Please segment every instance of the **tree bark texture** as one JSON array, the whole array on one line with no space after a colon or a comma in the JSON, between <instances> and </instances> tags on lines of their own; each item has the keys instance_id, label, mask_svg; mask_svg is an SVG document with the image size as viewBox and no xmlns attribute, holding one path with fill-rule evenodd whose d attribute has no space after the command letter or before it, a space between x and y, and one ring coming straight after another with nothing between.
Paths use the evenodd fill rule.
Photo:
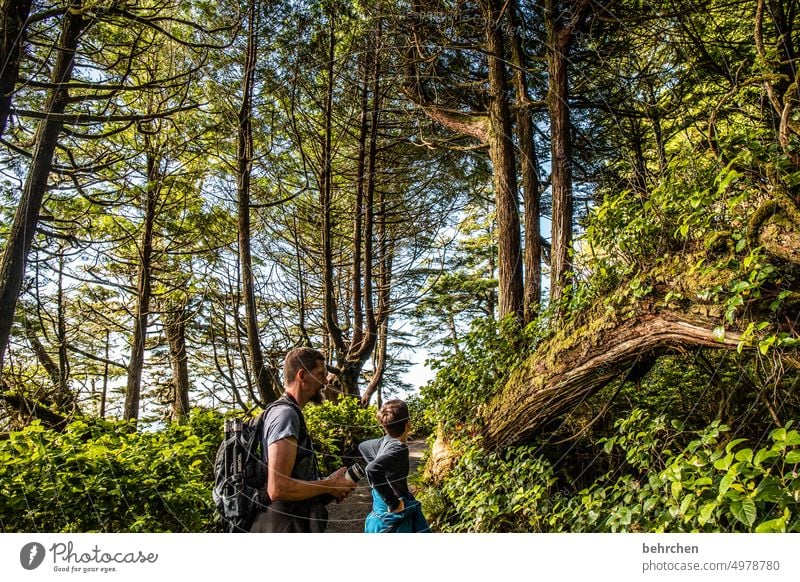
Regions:
<instances>
[{"instance_id":1,"label":"tree bark texture","mask_svg":"<svg viewBox=\"0 0 800 582\"><path fill-rule=\"evenodd\" d=\"M570 269L570 253L572 242L572 229L573 207L571 157L570 117L568 101L568 87L566 51L569 43L567 38L554 29L548 28L548 52L547 56L549 82L547 99L550 117L551 143L551 181L552 201L551 276L550 299L552 304L558 304L572 281L568 275ZM547 23L554 28L556 23Z\"/></svg>"},{"instance_id":2,"label":"tree bark texture","mask_svg":"<svg viewBox=\"0 0 800 582\"><path fill-rule=\"evenodd\" d=\"M569 100L568 52L576 30L589 6L588 0L544 0L544 15L547 39L546 48L546 57L548 69L548 85L547 102L550 120L551 144L551 171L552 217L550 303L559 305L564 292L572 285L570 257L572 242L573 200L572 179L572 148Z\"/></svg>"},{"instance_id":3,"label":"tree bark texture","mask_svg":"<svg viewBox=\"0 0 800 582\"><path fill-rule=\"evenodd\" d=\"M138 421L145 348L152 291L153 234L162 179L160 155L150 146L150 135L145 135L147 154L147 181L144 191L144 218L140 242L136 302L133 331L124 406L124 419L130 421Z\"/></svg>"},{"instance_id":4,"label":"tree bark texture","mask_svg":"<svg viewBox=\"0 0 800 582\"><path fill-rule=\"evenodd\" d=\"M493 181L497 216L499 311L499 318L511 315L523 321L523 275L515 156L512 135L512 122L508 99L509 89L505 61L504 39L501 17L502 2L498 0L488 0L485 6L486 22L485 28L489 75L489 118L490 122L489 141L489 153L493 168Z\"/></svg>"},{"instance_id":5,"label":"tree bark texture","mask_svg":"<svg viewBox=\"0 0 800 582\"><path fill-rule=\"evenodd\" d=\"M276 400L280 394L277 380L272 370L267 366L260 343L251 248L250 211L250 188L253 152L252 122L253 96L258 45L257 2L251 2L248 12L248 37L245 60L245 72L243 80L243 97L238 117L237 140L237 202L238 245L248 351L251 376L255 382L261 406Z\"/></svg>"},{"instance_id":6,"label":"tree bark texture","mask_svg":"<svg viewBox=\"0 0 800 582\"><path fill-rule=\"evenodd\" d=\"M168 339L173 380L173 394L172 419L179 422L184 420L189 415L189 392L190 388L186 342L186 308L184 303L178 303L171 306L162 316L166 335Z\"/></svg>"},{"instance_id":7,"label":"tree bark texture","mask_svg":"<svg viewBox=\"0 0 800 582\"><path fill-rule=\"evenodd\" d=\"M577 343L573 349L561 351L557 340L539 349L507 383L503 390L484 407L481 416L486 447L492 451L522 442L543 428L546 424L598 391L611 381L624 376L631 367L651 360L661 355L699 347L735 349L740 339L739 333L727 332L723 339L714 335L715 324L698 316L667 312L663 313L646 313ZM587 329L581 328L575 334L585 333Z\"/></svg>"},{"instance_id":8,"label":"tree bark texture","mask_svg":"<svg viewBox=\"0 0 800 582\"><path fill-rule=\"evenodd\" d=\"M35 145L28 173L9 233L8 239L0 266L0 377L2 373L5 351L7 347L16 306L25 272L28 254L32 245L44 196L46 191L54 153L63 124L59 119L69 102L69 94L66 84L71 78L74 65L74 57L81 35L89 24L80 13L81 2L72 2L73 6L79 10L68 10L63 17L61 32L51 79L58 86L51 90L44 110L57 115L39 122L34 141Z\"/></svg>"},{"instance_id":9,"label":"tree bark texture","mask_svg":"<svg viewBox=\"0 0 800 582\"><path fill-rule=\"evenodd\" d=\"M515 68L515 87L518 107L516 125L523 189L524 223L525 242L524 249L524 321L526 325L537 317L541 300L542 272L542 247L540 229L540 194L539 165L534 138L534 126L532 110L528 105L530 101L526 75L527 67L527 59L522 44L523 25L516 1L509 4L509 16L512 27L511 45L512 51L512 62Z\"/></svg>"},{"instance_id":10,"label":"tree bark texture","mask_svg":"<svg viewBox=\"0 0 800 582\"><path fill-rule=\"evenodd\" d=\"M13 94L18 80L20 61L26 36L26 24L32 5L32 0L3 0L2 12L0 24L0 137L4 134L10 112Z\"/></svg>"}]
</instances>

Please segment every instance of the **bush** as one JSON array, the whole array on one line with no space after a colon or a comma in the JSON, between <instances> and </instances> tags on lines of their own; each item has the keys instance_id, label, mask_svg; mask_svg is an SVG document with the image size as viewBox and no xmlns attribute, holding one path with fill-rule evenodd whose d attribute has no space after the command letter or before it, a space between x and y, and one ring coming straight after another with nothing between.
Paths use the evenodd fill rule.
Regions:
<instances>
[{"instance_id":1,"label":"bush","mask_svg":"<svg viewBox=\"0 0 800 582\"><path fill-rule=\"evenodd\" d=\"M211 495L214 454L221 439L221 417L214 412L200 411L193 414L188 424L171 426L157 432L133 432L127 423L92 419L72 422L63 433L48 430L35 423L21 431L10 433L9 438L0 443L0 530L7 532L41 531L56 532L200 532L217 529Z\"/></svg>"},{"instance_id":2,"label":"bush","mask_svg":"<svg viewBox=\"0 0 800 582\"><path fill-rule=\"evenodd\" d=\"M475 447L467 447L451 474L439 488L426 489L420 497L429 518L436 529L447 532L533 532L544 531L540 521L547 514L551 489L555 481L552 468L543 458L534 455L533 447L520 447L508 450L505 455L487 454Z\"/></svg>"},{"instance_id":3,"label":"bush","mask_svg":"<svg viewBox=\"0 0 800 582\"><path fill-rule=\"evenodd\" d=\"M434 433L435 429L435 425L431 420L428 410L428 404L420 395L413 395L405 399L405 401L409 409L410 420L412 427L412 435L416 437L425 437Z\"/></svg>"},{"instance_id":4,"label":"bush","mask_svg":"<svg viewBox=\"0 0 800 582\"><path fill-rule=\"evenodd\" d=\"M510 373L525 357L524 349L533 343L534 325L523 331L512 316L498 323L491 319L478 319L473 321L472 328L463 339L460 350L441 359L432 359L428 364L437 372L435 378L420 390L427 407L426 418L429 424L440 425L449 432L472 420L477 406L487 401L503 383Z\"/></svg>"},{"instance_id":5,"label":"bush","mask_svg":"<svg viewBox=\"0 0 800 582\"><path fill-rule=\"evenodd\" d=\"M557 490L554 469L534 445L510 449L505 455L487 454L474 445L466 445L451 474L439 488L427 490L422 499L431 518L441 531L611 532L800 532L800 433L788 424L769 433L770 443L755 450L743 439L725 440L729 428L716 422L699 431L684 431L680 424L668 425L664 416L652 418L640 410L636 410L616 423L617 435L602 442L612 468L588 487L573 493Z\"/></svg>"},{"instance_id":6,"label":"bush","mask_svg":"<svg viewBox=\"0 0 800 582\"><path fill-rule=\"evenodd\" d=\"M335 403L327 401L320 405L311 405L304 408L305 419L318 456L320 470L323 476L332 472L343 465L350 465L360 457L357 448L359 442L380 436L384 433L377 421L375 407L362 408L357 398L344 397Z\"/></svg>"}]
</instances>

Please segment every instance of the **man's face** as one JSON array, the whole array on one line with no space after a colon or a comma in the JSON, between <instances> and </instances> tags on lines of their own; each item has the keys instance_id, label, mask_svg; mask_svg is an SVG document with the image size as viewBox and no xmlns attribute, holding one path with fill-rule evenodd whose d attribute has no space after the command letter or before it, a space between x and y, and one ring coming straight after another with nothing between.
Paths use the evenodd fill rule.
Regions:
<instances>
[{"instance_id":1,"label":"man's face","mask_svg":"<svg viewBox=\"0 0 800 582\"><path fill-rule=\"evenodd\" d=\"M323 401L323 390L327 383L326 376L326 369L324 361L318 360L314 368L307 373L305 383L309 393L309 402L316 404L321 404Z\"/></svg>"}]
</instances>

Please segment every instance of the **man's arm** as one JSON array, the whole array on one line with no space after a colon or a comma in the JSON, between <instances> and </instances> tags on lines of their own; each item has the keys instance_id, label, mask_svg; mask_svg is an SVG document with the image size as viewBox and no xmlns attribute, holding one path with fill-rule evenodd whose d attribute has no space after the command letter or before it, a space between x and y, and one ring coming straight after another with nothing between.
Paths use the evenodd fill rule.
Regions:
<instances>
[{"instance_id":1,"label":"man's arm","mask_svg":"<svg viewBox=\"0 0 800 582\"><path fill-rule=\"evenodd\" d=\"M307 481L295 479L291 477L297 452L297 443L293 436L276 441L269 445L268 481L267 492L271 500L294 501L302 501L326 493L333 495L337 500L345 499L356 485L345 477L346 467L341 468L327 478L317 481Z\"/></svg>"}]
</instances>

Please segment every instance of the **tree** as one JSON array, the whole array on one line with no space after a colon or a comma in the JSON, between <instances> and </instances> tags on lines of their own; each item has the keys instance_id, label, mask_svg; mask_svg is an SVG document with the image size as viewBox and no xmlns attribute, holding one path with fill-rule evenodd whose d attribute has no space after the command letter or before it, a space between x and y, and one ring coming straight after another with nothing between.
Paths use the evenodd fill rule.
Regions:
<instances>
[{"instance_id":1,"label":"tree","mask_svg":"<svg viewBox=\"0 0 800 582\"><path fill-rule=\"evenodd\" d=\"M64 123L63 113L71 100L68 86L75 64L75 55L81 36L92 23L83 16L81 0L73 0L63 15L60 36L56 50L57 55L52 70L51 83L55 87L49 90L44 117L38 125L33 156L0 265L0 377L2 373L4 356L8 343L14 312L20 292L28 255L33 241L58 139Z\"/></svg>"},{"instance_id":2,"label":"tree","mask_svg":"<svg viewBox=\"0 0 800 582\"><path fill-rule=\"evenodd\" d=\"M499 286L499 314L501 318L512 315L522 321L524 312L522 258L515 156L512 139L512 124L508 99L508 84L505 60L505 38L501 21L501 4L492 0L486 0L479 3L483 40L480 44L485 48L488 85L488 94L481 99L489 102L482 110L466 110L463 104L455 105L455 109L442 105L431 98L426 85L440 82L436 75L420 71L420 66L429 61L435 63L447 53L429 55L424 47L435 42L430 39L439 33L431 26L423 27L419 24L425 22L423 7L415 1L410 31L411 35L407 57L408 70L405 93L430 118L447 129L472 138L487 148L492 162L497 219ZM466 40L438 40L443 45L465 46ZM470 7L465 7L466 15L474 17Z\"/></svg>"},{"instance_id":3,"label":"tree","mask_svg":"<svg viewBox=\"0 0 800 582\"><path fill-rule=\"evenodd\" d=\"M0 24L0 37L2 41L0 48L0 61L3 65L0 74L0 137L4 134L11 108L13 94L18 80L20 60L25 42L26 24L29 17L32 5L32 0L3 0L2 13Z\"/></svg>"},{"instance_id":4,"label":"tree","mask_svg":"<svg viewBox=\"0 0 800 582\"><path fill-rule=\"evenodd\" d=\"M253 96L257 63L260 21L256 1L250 1L247 13L247 40L244 69L241 106L239 112L237 134L237 181L239 261L241 273L249 362L261 402L265 405L277 399L280 393L280 384L272 370L267 366L261 349L254 288L250 233L250 188L253 152L253 136L251 119L253 112Z\"/></svg>"},{"instance_id":5,"label":"tree","mask_svg":"<svg viewBox=\"0 0 800 582\"><path fill-rule=\"evenodd\" d=\"M570 255L572 248L573 203L572 184L572 144L570 118L568 61L569 50L577 30L590 6L589 0L544 0L544 20L546 31L547 62L549 79L547 101L550 118L551 148L552 225L551 254L551 302L558 306L564 293L571 284L570 269Z\"/></svg>"},{"instance_id":6,"label":"tree","mask_svg":"<svg viewBox=\"0 0 800 582\"><path fill-rule=\"evenodd\" d=\"M79 205L57 200L56 192L70 183L72 196L86 200L89 206L105 210L115 207L115 201L103 198L101 181L125 165L126 156L134 157L123 140L114 141L113 136L129 137L135 123L141 136L152 130L156 120L197 106L180 97L186 93L186 81L193 77L210 45L206 31L170 11L178 6L164 6L155 12L146 7L107 6L100 10L84 10L84 4L75 1L65 8L44 9L27 20L26 34L19 37L28 43L30 59L20 61L20 78L25 81L15 93L15 107L10 111L18 121L7 138L7 168L27 175L15 224L4 252L1 289L5 299L0 324L0 341L4 354L26 261L38 231L75 244L80 227L77 219L58 217L58 210L80 211ZM169 77L147 76L159 67L148 57L166 44L183 47L197 59L175 58ZM141 370L137 362L143 349L148 306L146 301L140 301L131 378L134 385ZM28 121L39 123L32 154L25 150L30 140ZM150 171L143 174L156 180L158 161L151 147ZM147 299L147 276L140 275L140 299ZM52 38L53 22L61 18L61 39ZM128 411L130 415L138 396L132 387ZM45 231L41 216L54 230ZM97 216L84 208L84 217ZM48 95L43 104L42 89ZM93 147L101 140L105 147ZM56 62L47 65L54 54Z\"/></svg>"},{"instance_id":7,"label":"tree","mask_svg":"<svg viewBox=\"0 0 800 582\"><path fill-rule=\"evenodd\" d=\"M540 202L541 186L539 176L539 157L536 151L534 119L527 81L528 69L528 59L523 46L522 38L525 30L517 1L511 2L507 11L512 33L510 42L515 86L517 111L516 128L523 188L525 245L524 252L524 296L523 303L525 324L531 323L537 317L541 300L542 274L542 244L540 234Z\"/></svg>"},{"instance_id":8,"label":"tree","mask_svg":"<svg viewBox=\"0 0 800 582\"><path fill-rule=\"evenodd\" d=\"M545 331L537 344L476 410L479 418L462 431L479 436L485 450L500 450L551 432L556 421L607 386L606 397L612 401L628 381L640 382L662 355L712 349L734 351L759 359L766 368L797 367L797 330L793 318L798 300L800 221L796 183L790 178L798 172L794 149L781 143L781 116L786 106L763 108L770 93L761 72L748 76L760 54L754 30L769 30L774 38L789 38L777 15L770 27L760 27L763 6L717 3L699 8L682 4L642 14L632 7L630 17L643 25L622 27L613 32L621 47L633 42L653 58L653 68L675 72L675 78L650 75L649 67L619 68L613 52L609 71L618 73L595 86L610 92L598 112L612 110L626 114L614 137L630 147L634 163L621 164L616 153L607 155L601 200L586 219L580 258L587 275L559 326ZM746 380L752 398L775 425L784 420L757 381ZM750 22L742 21L741 12L750 9ZM629 100L631 108L612 107ZM647 112L647 102L658 107Z\"/></svg>"}]
</instances>

